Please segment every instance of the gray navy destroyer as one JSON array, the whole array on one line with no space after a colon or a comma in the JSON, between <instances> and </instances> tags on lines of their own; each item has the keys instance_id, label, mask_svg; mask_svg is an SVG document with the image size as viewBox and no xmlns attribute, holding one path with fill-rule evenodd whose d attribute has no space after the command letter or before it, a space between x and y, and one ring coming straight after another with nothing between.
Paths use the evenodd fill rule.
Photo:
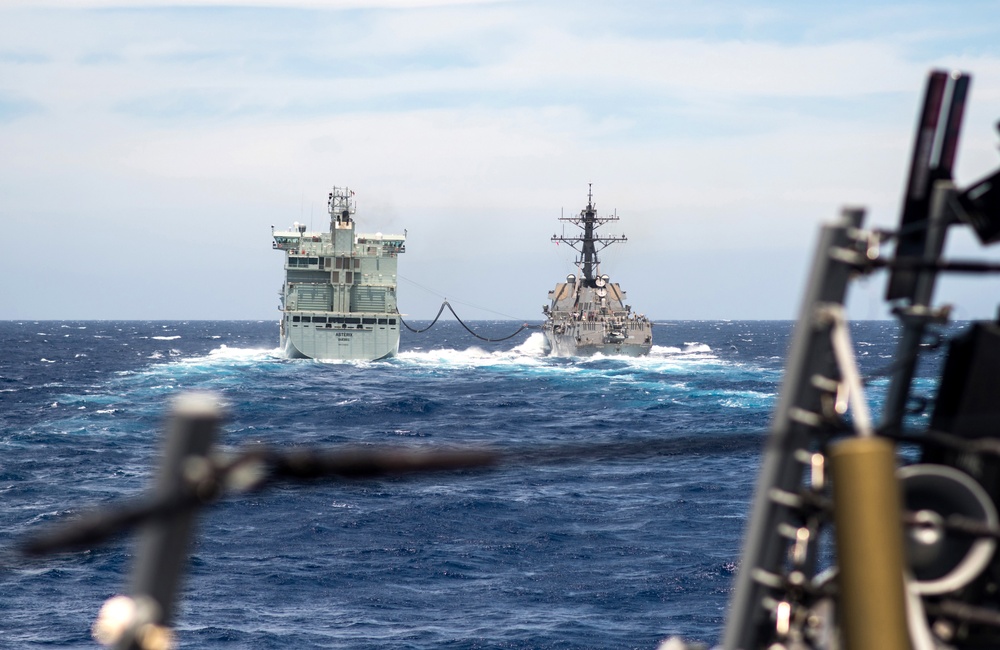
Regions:
<instances>
[{"instance_id":1,"label":"gray navy destroyer","mask_svg":"<svg viewBox=\"0 0 1000 650\"><path fill-rule=\"evenodd\" d=\"M631 306L625 303L626 295L618 283L612 282L607 274L601 274L598 252L612 243L628 241L625 236L598 236L595 231L607 222L619 220L616 215L598 217L592 198L592 191L588 191L588 204L576 217L559 217L579 227L583 233L577 236L553 235L552 241L567 243L580 253L576 261L580 276L571 274L547 294L551 303L542 307L546 318L542 328L550 354L554 356L587 356L595 354L638 356L648 354L652 345L652 324L645 316L632 313Z\"/></svg>"},{"instance_id":2,"label":"gray navy destroyer","mask_svg":"<svg viewBox=\"0 0 1000 650\"><path fill-rule=\"evenodd\" d=\"M355 232L355 210L354 193L347 188L334 187L328 198L330 225L329 232L307 232L305 225L296 223L291 231L273 231L273 249L285 251L285 280L281 295L280 347L286 357L331 360L375 360L395 356L399 349L400 319L396 303L397 256L405 251L405 234L364 234Z\"/></svg>"}]
</instances>

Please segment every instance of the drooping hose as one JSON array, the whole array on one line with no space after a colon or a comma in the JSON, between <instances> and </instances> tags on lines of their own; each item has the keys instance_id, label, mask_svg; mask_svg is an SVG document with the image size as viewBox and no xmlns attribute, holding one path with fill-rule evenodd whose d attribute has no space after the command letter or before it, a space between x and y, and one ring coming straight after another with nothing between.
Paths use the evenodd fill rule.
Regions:
<instances>
[{"instance_id":1,"label":"drooping hose","mask_svg":"<svg viewBox=\"0 0 1000 650\"><path fill-rule=\"evenodd\" d=\"M501 338L490 338L484 337L478 334L467 325L458 315L446 299L442 304L437 314L429 325L422 329L415 329L408 324L400 317L400 322L410 331L414 333L421 333L425 332L435 325L446 307L462 327L474 337L487 342L501 342L512 338L524 330L533 327L527 324L522 324L520 328L509 335Z\"/></svg>"}]
</instances>

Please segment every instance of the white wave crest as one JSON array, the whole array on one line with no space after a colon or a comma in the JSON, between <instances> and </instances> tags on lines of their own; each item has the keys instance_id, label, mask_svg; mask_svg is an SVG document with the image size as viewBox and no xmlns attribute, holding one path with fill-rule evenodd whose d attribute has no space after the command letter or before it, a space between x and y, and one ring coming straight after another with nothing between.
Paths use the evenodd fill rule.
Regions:
<instances>
[{"instance_id":1,"label":"white wave crest","mask_svg":"<svg viewBox=\"0 0 1000 650\"><path fill-rule=\"evenodd\" d=\"M548 345L544 335L539 332L533 332L525 341L512 349L512 352L528 356L535 357L546 356L548 349Z\"/></svg>"},{"instance_id":2,"label":"white wave crest","mask_svg":"<svg viewBox=\"0 0 1000 650\"><path fill-rule=\"evenodd\" d=\"M280 349L244 348L233 348L223 345L204 354L180 358L180 351L171 350L168 356L158 352L148 357L154 361L143 371L124 371L118 374L124 376L140 376L150 378L166 376L172 378L179 373L184 374L190 372L202 373L217 368L251 365L280 358ZM172 382L165 385L156 384L155 389L173 388Z\"/></svg>"},{"instance_id":3,"label":"white wave crest","mask_svg":"<svg viewBox=\"0 0 1000 650\"><path fill-rule=\"evenodd\" d=\"M281 357L281 352L279 348L268 349L262 348L231 348L224 344L218 348L211 350L208 355L208 358L214 361L248 361L267 360Z\"/></svg>"},{"instance_id":4,"label":"white wave crest","mask_svg":"<svg viewBox=\"0 0 1000 650\"><path fill-rule=\"evenodd\" d=\"M706 344L697 342L685 342L683 348L672 346L662 346L656 345L652 346L650 353L650 357L660 357L681 356L685 355L692 356L698 356L704 358L715 358L714 352L710 346Z\"/></svg>"},{"instance_id":5,"label":"white wave crest","mask_svg":"<svg viewBox=\"0 0 1000 650\"><path fill-rule=\"evenodd\" d=\"M530 368L533 372L550 371L562 374L582 372L603 372L600 368L609 361L638 369L655 371L660 370L667 371L709 365L729 365L717 357L710 346L699 342L686 342L683 348L668 346L653 346L648 355L637 357L595 354L591 356L575 358L558 358L548 356L548 347L543 333L535 332L524 342L508 350L492 351L475 345L464 349L443 348L404 351L399 356L399 361L425 367L456 368L496 367L515 367Z\"/></svg>"},{"instance_id":6,"label":"white wave crest","mask_svg":"<svg viewBox=\"0 0 1000 650\"><path fill-rule=\"evenodd\" d=\"M463 349L439 348L428 350L413 350L401 352L398 357L401 361L423 366L462 367L519 366L536 366L541 364L546 352L544 337L541 333L532 333L525 342L509 350L489 351L478 346L473 346Z\"/></svg>"}]
</instances>

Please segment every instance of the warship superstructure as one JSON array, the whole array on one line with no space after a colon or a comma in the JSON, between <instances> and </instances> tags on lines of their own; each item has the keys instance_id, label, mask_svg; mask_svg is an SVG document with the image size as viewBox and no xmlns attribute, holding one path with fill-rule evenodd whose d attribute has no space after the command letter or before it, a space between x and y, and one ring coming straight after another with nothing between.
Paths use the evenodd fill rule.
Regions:
<instances>
[{"instance_id":1,"label":"warship superstructure","mask_svg":"<svg viewBox=\"0 0 1000 650\"><path fill-rule=\"evenodd\" d=\"M592 196L592 190L588 190L588 204L576 217L559 217L579 227L583 232L575 236L553 235L552 241L566 243L579 252L576 262L580 276L571 274L547 294L551 303L542 307L546 318L542 328L550 354L556 356L587 356L595 354L638 356L647 354L652 347L652 324L645 316L632 313L631 306L625 303L626 295L618 283L612 282L607 274L601 274L598 252L612 243L628 241L625 236L598 236L595 231L607 222L619 220L617 215L598 217Z\"/></svg>"},{"instance_id":2,"label":"warship superstructure","mask_svg":"<svg viewBox=\"0 0 1000 650\"><path fill-rule=\"evenodd\" d=\"M281 295L280 347L286 357L331 360L376 360L396 355L399 347L400 321L396 300L397 256L405 251L405 235L355 233L355 193L347 188L334 187L328 198L330 225L329 232L307 232L305 225L295 223L291 231L273 231L273 248L285 252L285 280Z\"/></svg>"}]
</instances>

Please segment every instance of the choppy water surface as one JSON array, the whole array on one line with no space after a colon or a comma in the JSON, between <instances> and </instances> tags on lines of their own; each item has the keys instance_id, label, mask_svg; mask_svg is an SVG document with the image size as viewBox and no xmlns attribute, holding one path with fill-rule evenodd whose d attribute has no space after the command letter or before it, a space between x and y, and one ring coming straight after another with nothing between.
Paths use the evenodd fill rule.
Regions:
<instances>
[{"instance_id":1,"label":"choppy water surface","mask_svg":"<svg viewBox=\"0 0 1000 650\"><path fill-rule=\"evenodd\" d=\"M35 562L20 560L8 551L18 538L89 507L141 494L154 471L166 404L179 391L204 388L221 394L230 413L220 442L224 447L373 444L522 447L675 440L677 444L647 458L605 456L561 464L507 466L490 471L323 485L284 485L266 492L229 499L203 514L176 624L180 648L652 648L670 634L714 643L721 632L763 440L780 384L791 322L659 322L651 355L644 358L555 359L544 357L537 329L502 344L479 343L451 321L420 335L405 333L399 358L374 363L328 363L279 359L276 322L0 322L0 540L7 551L1 576L0 635L14 646L94 647L88 629L104 599L127 590L132 539ZM895 324L872 322L854 326L862 370L868 373L889 364ZM484 322L472 324L487 336L502 336L517 326ZM875 402L882 396L884 379L870 385Z\"/></svg>"}]
</instances>

